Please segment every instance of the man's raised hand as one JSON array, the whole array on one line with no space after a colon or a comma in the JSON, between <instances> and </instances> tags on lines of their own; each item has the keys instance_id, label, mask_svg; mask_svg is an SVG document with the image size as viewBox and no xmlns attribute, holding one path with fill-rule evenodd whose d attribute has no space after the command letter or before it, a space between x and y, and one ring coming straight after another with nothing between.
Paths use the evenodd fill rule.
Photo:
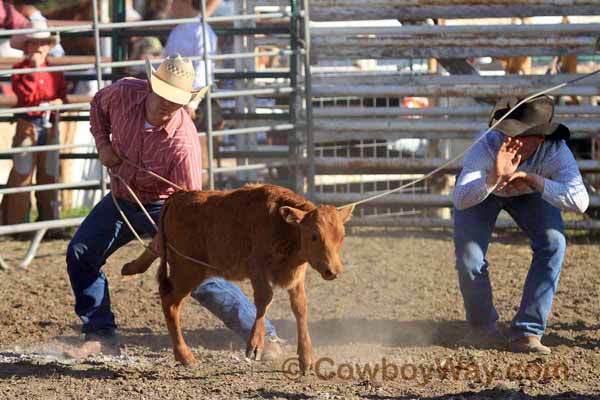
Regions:
<instances>
[{"instance_id":1,"label":"man's raised hand","mask_svg":"<svg viewBox=\"0 0 600 400\"><path fill-rule=\"evenodd\" d=\"M497 154L493 170L489 175L486 182L489 188L497 185L498 183L512 175L517 169L521 160L521 155L518 153L523 144L520 140L507 137L502 144Z\"/></svg>"},{"instance_id":2,"label":"man's raised hand","mask_svg":"<svg viewBox=\"0 0 600 400\"><path fill-rule=\"evenodd\" d=\"M517 153L521 148L523 144L517 139L507 137L501 146L497 154L495 162L495 175L500 178L508 177L516 171L521 161L521 155Z\"/></svg>"}]
</instances>

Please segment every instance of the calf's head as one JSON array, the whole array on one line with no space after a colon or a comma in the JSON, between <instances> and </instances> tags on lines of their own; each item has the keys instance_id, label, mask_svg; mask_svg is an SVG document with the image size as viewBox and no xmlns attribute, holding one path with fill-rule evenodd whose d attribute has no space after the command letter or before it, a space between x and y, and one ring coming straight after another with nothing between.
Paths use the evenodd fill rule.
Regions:
<instances>
[{"instance_id":1,"label":"calf's head","mask_svg":"<svg viewBox=\"0 0 600 400\"><path fill-rule=\"evenodd\" d=\"M326 280L332 280L336 278L342 273L344 268L340 259L340 251L345 234L344 223L350 219L352 212L351 206L338 211L334 206L322 205L311 211L307 212L288 206L280 207L279 211L281 216L287 223L298 226L301 238L300 249L301 257L307 260L312 267Z\"/></svg>"}]
</instances>

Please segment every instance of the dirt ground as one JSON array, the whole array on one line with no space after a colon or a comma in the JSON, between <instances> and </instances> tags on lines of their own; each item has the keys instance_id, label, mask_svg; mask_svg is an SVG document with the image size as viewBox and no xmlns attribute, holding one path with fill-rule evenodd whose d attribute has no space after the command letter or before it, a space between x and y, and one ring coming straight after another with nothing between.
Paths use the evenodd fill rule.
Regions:
<instances>
[{"instance_id":1,"label":"dirt ground","mask_svg":"<svg viewBox=\"0 0 600 400\"><path fill-rule=\"evenodd\" d=\"M65 241L46 241L28 270L0 272L0 399L305 399L409 399L416 398L439 399L559 399L600 398L600 282L599 241L582 236L570 239L561 280L544 342L553 348L553 354L545 359L508 353L503 348L487 349L464 348L455 343L467 333L454 265L452 241L449 232L395 231L356 229L345 241L343 257L347 270L340 279L329 283L312 271L307 277L310 329L319 363L318 374L297 377L293 357L296 343L295 324L285 291L278 290L268 315L287 344L284 359L268 363L246 361L243 354L244 343L192 299L185 306L183 320L186 340L201 361L194 369L175 365L160 306L153 272L126 282L118 275L122 264L140 251L134 243L114 254L104 269L110 281L112 302L120 330L121 354L77 360L63 357L60 346L80 340L79 321L73 310L73 299L64 263ZM528 241L517 233L497 235L488 253L496 303L503 321L509 322L516 311L530 259ZM13 263L26 251L26 243L0 239L1 255ZM248 294L249 285L241 285Z\"/></svg>"}]
</instances>

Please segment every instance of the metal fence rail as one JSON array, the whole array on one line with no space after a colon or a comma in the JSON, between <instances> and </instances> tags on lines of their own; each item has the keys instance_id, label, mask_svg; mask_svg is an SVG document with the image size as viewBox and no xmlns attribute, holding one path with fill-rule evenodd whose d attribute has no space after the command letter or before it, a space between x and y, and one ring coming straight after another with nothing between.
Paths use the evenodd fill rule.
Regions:
<instances>
[{"instance_id":1,"label":"metal fence rail","mask_svg":"<svg viewBox=\"0 0 600 400\"><path fill-rule=\"evenodd\" d=\"M145 61L136 61L122 61L102 62L98 64L78 64L55 66L32 68L9 69L0 71L0 75L9 76L17 74L24 74L34 72L78 71L83 70L96 69L98 65L102 68L120 68L145 65ZM294 55L296 51L290 50L276 50L274 51L250 52L220 55L208 56L207 59L213 61L217 60L234 59L253 58L263 56ZM204 57L198 56L190 56L189 60L204 60ZM153 64L159 64L164 59L157 59L152 61Z\"/></svg>"},{"instance_id":2,"label":"metal fence rail","mask_svg":"<svg viewBox=\"0 0 600 400\"><path fill-rule=\"evenodd\" d=\"M435 97L484 97L495 98L505 96L524 96L537 90L530 86L493 84L485 85L476 81L471 84L452 84L448 78L446 85L418 85L410 86L391 84L378 86L372 85L313 85L314 96L325 97L387 97L410 96ZM557 90L553 95L560 96L574 95L579 96L600 96L600 88L595 86L580 86L568 86Z\"/></svg>"},{"instance_id":3,"label":"metal fence rail","mask_svg":"<svg viewBox=\"0 0 600 400\"><path fill-rule=\"evenodd\" d=\"M350 108L336 107L319 108L314 110L314 116L318 118L329 118L346 117L344 118L369 117L373 118L382 117L387 117L398 118L410 116L430 117L488 117L492 109L492 106L472 105L474 106L440 107L410 108L398 108L378 107L362 108L354 107ZM600 115L600 107L596 106L583 105L581 106L555 106L555 116L559 118L564 117L576 116L583 117L592 116L596 117Z\"/></svg>"},{"instance_id":4,"label":"metal fence rail","mask_svg":"<svg viewBox=\"0 0 600 400\"><path fill-rule=\"evenodd\" d=\"M117 28L134 28L147 27L172 26L180 24L193 23L198 22L198 18L183 18L175 19L137 21L127 22L97 23L65 26L57 27L33 28L6 30L0 31L0 37L6 36L19 35L41 32L63 33L68 32L83 33L81 32L92 31L97 28L99 30L113 30ZM206 23L217 22L228 22L248 20L275 19L290 18L293 14L285 12L227 16L213 17L206 18Z\"/></svg>"},{"instance_id":5,"label":"metal fence rail","mask_svg":"<svg viewBox=\"0 0 600 400\"><path fill-rule=\"evenodd\" d=\"M363 0L311 0L311 17L313 21L347 21L393 19L401 19L411 21L418 21L428 18L445 18L452 19L475 18L484 18L549 16L579 15L584 16L598 15L598 3L594 0L495 0L491 2L483 2L479 0L448 0L430 1L424 4L410 0L379 0L369 1L367 8Z\"/></svg>"},{"instance_id":6,"label":"metal fence rail","mask_svg":"<svg viewBox=\"0 0 600 400\"><path fill-rule=\"evenodd\" d=\"M445 164L447 160L443 158L379 158L357 157L317 157L315 160L315 166L318 173L327 175L376 174L424 174L440 167ZM583 160L579 159L577 163L582 173L600 173L600 160ZM442 170L442 173L451 174L456 174L462 167L462 163L456 163L450 165Z\"/></svg>"}]
</instances>

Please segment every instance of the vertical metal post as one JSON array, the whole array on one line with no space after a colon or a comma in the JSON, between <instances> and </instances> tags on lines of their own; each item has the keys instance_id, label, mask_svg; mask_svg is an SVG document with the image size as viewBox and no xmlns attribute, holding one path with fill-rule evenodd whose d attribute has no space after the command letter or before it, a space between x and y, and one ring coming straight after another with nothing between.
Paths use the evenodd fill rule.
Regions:
<instances>
[{"instance_id":1,"label":"vertical metal post","mask_svg":"<svg viewBox=\"0 0 600 400\"><path fill-rule=\"evenodd\" d=\"M204 42L203 49L203 53L205 80L206 84L210 86L205 96L205 103L206 115L205 119L206 123L206 129L208 153L208 164L209 186L209 190L214 190L213 152L212 125L212 117L211 92L212 88L209 67L208 50L209 41L207 17L206 12L206 0L202 0L201 3L202 13L203 35Z\"/></svg>"},{"instance_id":2,"label":"vertical metal post","mask_svg":"<svg viewBox=\"0 0 600 400\"><path fill-rule=\"evenodd\" d=\"M95 52L95 61L97 81L97 88L99 91L102 87L102 74L101 65L100 42L98 10L98 5L97 0L93 0L92 4L93 8L93 22L94 30ZM100 179L101 195L103 198L106 194L107 189L106 180L106 172L104 168L100 162Z\"/></svg>"},{"instance_id":3,"label":"vertical metal post","mask_svg":"<svg viewBox=\"0 0 600 400\"><path fill-rule=\"evenodd\" d=\"M246 149L250 151L257 150L258 142L257 134L246 135ZM244 66L244 71L251 73L256 70L257 61L256 56L252 58L246 58L243 60ZM245 51L250 52L254 52L257 50L255 40L255 35L249 35L245 37ZM256 113L256 102L257 100L255 96L247 96L246 101L247 113ZM245 0L245 14L251 15L255 13L256 0ZM251 170L246 172L246 180L252 182L256 182L258 179L257 171ZM256 28L256 20L249 20L244 22L244 26L251 28ZM246 159L246 164L254 164L257 160L249 158L251 159ZM253 82L253 79L246 79L246 87L251 87L250 83Z\"/></svg>"},{"instance_id":4,"label":"vertical metal post","mask_svg":"<svg viewBox=\"0 0 600 400\"><path fill-rule=\"evenodd\" d=\"M303 47L304 51L304 74L305 106L306 110L305 121L305 126L308 166L307 174L308 188L308 197L313 201L315 194L315 150L313 126L312 97L312 92L310 48L310 25L309 0L303 0L303 18L302 22L304 43Z\"/></svg>"},{"instance_id":5,"label":"vertical metal post","mask_svg":"<svg viewBox=\"0 0 600 400\"><path fill-rule=\"evenodd\" d=\"M298 38L298 11L297 0L290 0L291 11L290 26L290 46L293 53L290 56L290 85L293 89L290 95L289 103L290 113L290 122L294 127L288 136L290 171L291 180L290 184L291 188L297 192L304 192L304 187L301 176L299 172L300 167L299 162L301 158L301 144L298 137L298 131L297 127L298 117L298 97L299 93L298 86L298 51L299 47Z\"/></svg>"},{"instance_id":6,"label":"vertical metal post","mask_svg":"<svg viewBox=\"0 0 600 400\"><path fill-rule=\"evenodd\" d=\"M110 22L110 0L100 0L99 9L99 20L101 23ZM112 41L112 37L104 37L100 39L101 47L101 56L106 57L111 57ZM103 73L111 74L111 68L105 68Z\"/></svg>"},{"instance_id":7,"label":"vertical metal post","mask_svg":"<svg viewBox=\"0 0 600 400\"><path fill-rule=\"evenodd\" d=\"M126 41L121 36L121 29L117 28L112 30L112 62L125 60L126 56ZM126 13L125 10L125 0L113 0L113 15L112 22L125 22ZM115 71L113 70L113 76Z\"/></svg>"},{"instance_id":8,"label":"vertical metal post","mask_svg":"<svg viewBox=\"0 0 600 400\"><path fill-rule=\"evenodd\" d=\"M233 38L233 52L236 53L247 52L248 50L245 44L245 37L241 35L235 35ZM237 113L247 113L247 97L243 96L238 96L235 100L235 109ZM235 140L237 150L248 150L248 135L236 135ZM242 15L246 13L246 1L242 0L234 1L234 15ZM242 59L234 59L233 63L236 73L241 73L245 72L245 61ZM238 79L234 81L234 86L236 90L248 89L247 80L245 79ZM243 181L249 181L247 171L241 171L236 173L236 179ZM246 26L245 22L241 20L234 20L234 28L242 28ZM247 159L243 158L239 158L235 160L237 165L247 164ZM239 127L236 122L236 127Z\"/></svg>"}]
</instances>

